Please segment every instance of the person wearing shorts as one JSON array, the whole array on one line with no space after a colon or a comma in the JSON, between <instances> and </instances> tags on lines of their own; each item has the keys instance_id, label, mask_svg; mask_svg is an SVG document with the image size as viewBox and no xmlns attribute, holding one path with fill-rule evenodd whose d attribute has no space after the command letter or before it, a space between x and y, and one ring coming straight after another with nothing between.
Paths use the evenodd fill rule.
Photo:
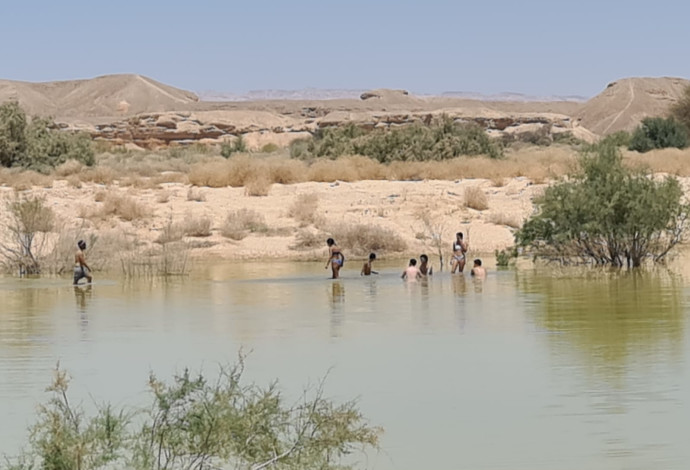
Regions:
<instances>
[{"instance_id":1,"label":"person wearing shorts","mask_svg":"<svg viewBox=\"0 0 690 470\"><path fill-rule=\"evenodd\" d=\"M73 284L76 286L81 279L86 278L88 283L92 283L91 269L88 265L85 259L85 251L87 246L85 241L81 240L77 243L78 249L75 255L75 260L74 273Z\"/></svg>"}]
</instances>

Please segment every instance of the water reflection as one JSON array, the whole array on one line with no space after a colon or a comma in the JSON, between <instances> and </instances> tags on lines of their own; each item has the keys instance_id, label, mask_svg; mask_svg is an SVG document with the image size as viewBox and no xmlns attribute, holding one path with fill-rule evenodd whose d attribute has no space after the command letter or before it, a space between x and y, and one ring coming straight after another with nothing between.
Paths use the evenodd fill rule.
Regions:
<instances>
[{"instance_id":1,"label":"water reflection","mask_svg":"<svg viewBox=\"0 0 690 470\"><path fill-rule=\"evenodd\" d=\"M673 358L681 353L686 318L682 306L681 278L666 271L643 272L633 271L620 271L610 272L589 270L581 276L549 277L519 276L519 285L523 291L538 295L539 301L534 311L536 325L558 335L550 335L553 351L558 354L575 346L590 369L620 387L629 366Z\"/></svg>"},{"instance_id":2,"label":"water reflection","mask_svg":"<svg viewBox=\"0 0 690 470\"><path fill-rule=\"evenodd\" d=\"M345 293L345 287L343 281L339 280L333 280L329 289L327 289L329 298L330 312L330 333L331 337L338 337L341 335L341 331L344 315Z\"/></svg>"}]
</instances>

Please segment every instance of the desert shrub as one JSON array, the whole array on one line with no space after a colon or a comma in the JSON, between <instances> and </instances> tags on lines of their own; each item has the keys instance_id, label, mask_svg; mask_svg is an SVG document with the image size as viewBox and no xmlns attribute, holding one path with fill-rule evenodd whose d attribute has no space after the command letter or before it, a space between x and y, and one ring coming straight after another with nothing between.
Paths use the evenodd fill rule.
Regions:
<instances>
[{"instance_id":1,"label":"desert shrub","mask_svg":"<svg viewBox=\"0 0 690 470\"><path fill-rule=\"evenodd\" d=\"M495 250L496 266L499 267L506 267L510 266L518 255L517 247L514 246L510 248L499 250Z\"/></svg>"},{"instance_id":2,"label":"desert shrub","mask_svg":"<svg viewBox=\"0 0 690 470\"><path fill-rule=\"evenodd\" d=\"M399 253L403 252L407 249L407 245L403 239L394 231L377 225L367 224L343 224L332 226L327 230L336 240L340 246L356 256L362 256L367 255L372 252L384 252Z\"/></svg>"},{"instance_id":3,"label":"desert shrub","mask_svg":"<svg viewBox=\"0 0 690 470\"><path fill-rule=\"evenodd\" d=\"M464 204L466 207L481 211L485 210L489 208L488 201L486 195L482 189L476 186L472 186L465 189L464 194Z\"/></svg>"},{"instance_id":4,"label":"desert shrub","mask_svg":"<svg viewBox=\"0 0 690 470\"><path fill-rule=\"evenodd\" d=\"M317 193L305 193L297 196L288 211L288 215L296 220L302 227L314 223L316 219L316 213L318 206L319 199Z\"/></svg>"},{"instance_id":5,"label":"desert shrub","mask_svg":"<svg viewBox=\"0 0 690 470\"><path fill-rule=\"evenodd\" d=\"M268 143L264 145L260 149L262 153L272 153L276 152L280 150L280 148L277 144L273 143Z\"/></svg>"},{"instance_id":6,"label":"desert shrub","mask_svg":"<svg viewBox=\"0 0 690 470\"><path fill-rule=\"evenodd\" d=\"M211 235L211 229L212 223L210 218L206 217L193 217L186 217L181 224L181 230L185 236L194 237L207 237Z\"/></svg>"},{"instance_id":7,"label":"desert shrub","mask_svg":"<svg viewBox=\"0 0 690 470\"><path fill-rule=\"evenodd\" d=\"M309 250L318 248L323 246L324 242L326 238L323 234L313 232L306 230L299 230L295 237L295 243L289 247L294 250Z\"/></svg>"},{"instance_id":8,"label":"desert shrub","mask_svg":"<svg viewBox=\"0 0 690 470\"><path fill-rule=\"evenodd\" d=\"M517 229L521 227L523 222L522 218L518 215L513 213L501 212L495 212L490 215L488 219L492 223L498 225L504 225L513 228Z\"/></svg>"},{"instance_id":9,"label":"desert shrub","mask_svg":"<svg viewBox=\"0 0 690 470\"><path fill-rule=\"evenodd\" d=\"M246 144L242 135L238 135L233 141L229 142L222 142L220 152L224 158L228 158L237 153L242 153L247 152L247 148Z\"/></svg>"},{"instance_id":10,"label":"desert shrub","mask_svg":"<svg viewBox=\"0 0 690 470\"><path fill-rule=\"evenodd\" d=\"M429 125L418 123L390 129L377 129L367 131L353 124L344 126L319 129L312 139L295 141L291 144L290 153L294 158L313 158L324 157L333 159L345 155L360 155L370 157L379 162L444 160L466 155L486 155L492 158L502 157L502 147L500 142L490 138L482 128L472 123L456 123L451 118L444 116Z\"/></svg>"},{"instance_id":11,"label":"desert shrub","mask_svg":"<svg viewBox=\"0 0 690 470\"><path fill-rule=\"evenodd\" d=\"M646 152L654 149L669 148L677 148L681 149L688 146L688 131L684 125L673 118L660 118L645 118L634 132L630 140L629 149L640 152Z\"/></svg>"},{"instance_id":12,"label":"desert shrub","mask_svg":"<svg viewBox=\"0 0 690 470\"><path fill-rule=\"evenodd\" d=\"M609 143L617 147L629 147L631 142L632 136L629 132L622 130L606 136L600 143L605 145Z\"/></svg>"},{"instance_id":13,"label":"desert shrub","mask_svg":"<svg viewBox=\"0 0 690 470\"><path fill-rule=\"evenodd\" d=\"M0 260L7 270L13 271L18 270L20 275L30 274L39 274L41 270L43 245L45 241L45 234L53 230L55 222L54 210L45 205L45 198L37 196L28 196L24 197L16 196L5 204L8 221L4 225L7 235L0 244Z\"/></svg>"},{"instance_id":14,"label":"desert shrub","mask_svg":"<svg viewBox=\"0 0 690 470\"><path fill-rule=\"evenodd\" d=\"M191 187L188 189L187 196L187 201L201 202L205 202L206 201L206 197L204 193L196 188Z\"/></svg>"},{"instance_id":15,"label":"desert shrub","mask_svg":"<svg viewBox=\"0 0 690 470\"><path fill-rule=\"evenodd\" d=\"M589 262L599 265L629 266L638 267L645 260L661 261L682 240L685 233L689 206L682 202L683 191L677 178L669 177L660 181L647 174L623 166L621 152L611 144L598 146L595 152L586 153L581 160L582 170L565 181L546 188L543 196L536 200L539 212L530 218L516 234L516 242L532 251L538 256L563 262Z\"/></svg>"},{"instance_id":16,"label":"desert shrub","mask_svg":"<svg viewBox=\"0 0 690 470\"><path fill-rule=\"evenodd\" d=\"M690 133L690 86L687 86L685 89L683 94L679 101L672 106L671 110L671 114L676 120L684 125Z\"/></svg>"},{"instance_id":17,"label":"desert shrub","mask_svg":"<svg viewBox=\"0 0 690 470\"><path fill-rule=\"evenodd\" d=\"M244 182L246 196L267 196L269 193L272 186L272 182L269 175L265 173L255 173Z\"/></svg>"},{"instance_id":18,"label":"desert shrub","mask_svg":"<svg viewBox=\"0 0 690 470\"><path fill-rule=\"evenodd\" d=\"M24 112L16 102L11 102L0 105L0 164L7 167L23 167L46 173L51 169L69 160L75 160L87 165L94 165L94 153L91 147L91 138L87 134L66 132L55 129L54 123L47 119L35 117L29 121Z\"/></svg>"},{"instance_id":19,"label":"desert shrub","mask_svg":"<svg viewBox=\"0 0 690 470\"><path fill-rule=\"evenodd\" d=\"M103 202L99 215L102 217L116 216L126 221L132 221L142 219L147 217L150 215L150 211L144 206L131 197L114 193L107 193Z\"/></svg>"},{"instance_id":20,"label":"desert shrub","mask_svg":"<svg viewBox=\"0 0 690 470\"><path fill-rule=\"evenodd\" d=\"M262 233L267 231L268 227L263 216L259 213L253 210L243 208L229 213L221 229L221 233L224 237L236 240L241 240L246 237L249 233Z\"/></svg>"}]
</instances>

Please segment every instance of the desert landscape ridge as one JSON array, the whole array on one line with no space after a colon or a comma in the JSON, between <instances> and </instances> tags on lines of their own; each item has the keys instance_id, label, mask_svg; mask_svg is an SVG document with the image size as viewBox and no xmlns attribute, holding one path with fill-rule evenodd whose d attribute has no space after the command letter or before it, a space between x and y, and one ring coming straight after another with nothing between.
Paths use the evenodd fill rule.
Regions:
<instances>
[{"instance_id":1,"label":"desert landscape ridge","mask_svg":"<svg viewBox=\"0 0 690 470\"><path fill-rule=\"evenodd\" d=\"M192 92L178 89L139 75L109 75L91 79L40 83L0 80L0 102L17 101L29 114L53 117L61 129L86 131L95 139L119 145L152 149L173 145L219 144L243 135L250 149L258 149L267 144L286 146L296 139L311 135L319 129L353 123L365 129L388 128L419 122L427 122L435 116L446 115L460 122L475 122L495 136L542 132L552 135L570 133L577 138L591 142L604 135L635 128L644 117L664 114L679 97L690 81L679 78L627 78L610 83L600 94L584 102L568 99L548 101L477 99L449 96L415 96L404 90L373 90L361 93L359 99L277 100L205 101Z\"/></svg>"}]
</instances>

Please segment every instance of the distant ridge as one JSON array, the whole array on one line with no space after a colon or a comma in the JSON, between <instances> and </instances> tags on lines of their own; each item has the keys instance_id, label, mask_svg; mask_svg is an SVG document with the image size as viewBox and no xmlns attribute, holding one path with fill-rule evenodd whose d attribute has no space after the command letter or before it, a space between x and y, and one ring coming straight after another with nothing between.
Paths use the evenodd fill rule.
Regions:
<instances>
[{"instance_id":1,"label":"distant ridge","mask_svg":"<svg viewBox=\"0 0 690 470\"><path fill-rule=\"evenodd\" d=\"M126 115L145 112L170 111L198 101L198 97L193 93L166 85L144 76L131 74L109 75L88 79L37 83L0 80L0 102L11 100L17 101L29 114L48 115L58 118L79 118Z\"/></svg>"},{"instance_id":2,"label":"distant ridge","mask_svg":"<svg viewBox=\"0 0 690 470\"><path fill-rule=\"evenodd\" d=\"M482 101L506 101L529 102L552 102L557 101L578 102L578 103L587 101L588 97L577 95L547 95L543 96L539 95L532 95L510 92L505 92L493 94L485 94L472 92L452 91L448 91L440 94L441 97L453 98L470 99Z\"/></svg>"},{"instance_id":3,"label":"distant ridge","mask_svg":"<svg viewBox=\"0 0 690 470\"><path fill-rule=\"evenodd\" d=\"M659 78L627 78L618 80L609 84L604 91L585 103L574 116L582 126L599 135L607 135L623 130L632 132L645 117L654 116L664 116L669 112L670 108L682 95L686 87L690 85L690 81L682 78L663 77Z\"/></svg>"}]
</instances>

